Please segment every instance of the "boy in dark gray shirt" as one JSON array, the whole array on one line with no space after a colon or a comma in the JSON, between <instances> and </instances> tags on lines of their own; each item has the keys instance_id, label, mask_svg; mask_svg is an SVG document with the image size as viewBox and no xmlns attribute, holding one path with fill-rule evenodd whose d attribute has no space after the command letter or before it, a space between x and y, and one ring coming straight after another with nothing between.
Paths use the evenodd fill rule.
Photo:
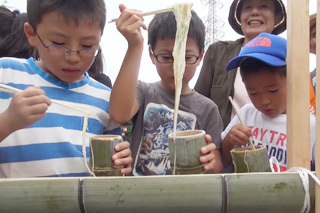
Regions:
<instances>
[{"instance_id":1,"label":"boy in dark gray shirt","mask_svg":"<svg viewBox=\"0 0 320 213\"><path fill-rule=\"evenodd\" d=\"M118 30L128 39L129 47L120 72L112 90L110 104L110 115L116 122L125 123L132 119L133 128L130 146L134 160L133 175L160 175L171 174L169 155L168 135L173 132L173 119L175 91L175 85L172 54L175 42L176 26L175 16L172 12L155 15L148 28L149 55L158 72L161 81L153 83L145 83L137 80L143 44L143 39L140 32L141 27L146 29L140 12L126 9L122 4L119 9L123 12L117 22ZM202 155L199 160L206 164L203 169L207 172L221 173L222 167L220 150L221 142L220 135L223 129L222 121L215 103L191 89L188 85L202 59L204 51L205 28L200 18L192 10L192 14L186 47L186 66L182 82L182 90L178 116L177 131L195 129L201 129L206 131L208 144L200 149Z\"/></svg>"}]
</instances>

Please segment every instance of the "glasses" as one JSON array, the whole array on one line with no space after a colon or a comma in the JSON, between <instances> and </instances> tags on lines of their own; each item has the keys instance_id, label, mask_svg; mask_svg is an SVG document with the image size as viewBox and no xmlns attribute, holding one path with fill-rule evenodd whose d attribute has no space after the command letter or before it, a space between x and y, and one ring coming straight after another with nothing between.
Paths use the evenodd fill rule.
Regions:
<instances>
[{"instance_id":1,"label":"glasses","mask_svg":"<svg viewBox=\"0 0 320 213\"><path fill-rule=\"evenodd\" d=\"M166 54L159 54L157 55L153 53L154 56L159 63L167 64L172 63L173 63L174 59L172 55ZM195 64L199 58L199 56L193 55L187 55L186 54L185 59L186 64Z\"/></svg>"},{"instance_id":2,"label":"glasses","mask_svg":"<svg viewBox=\"0 0 320 213\"><path fill-rule=\"evenodd\" d=\"M47 45L44 43L37 33L35 33L39 39L42 44L44 48L46 48L49 54L56 56L65 56L63 57L69 56L72 52L76 52L80 57L95 57L99 52L100 54L101 50L100 48L96 49L90 48L83 48L79 50L75 51L68 48L62 45L55 44Z\"/></svg>"}]
</instances>

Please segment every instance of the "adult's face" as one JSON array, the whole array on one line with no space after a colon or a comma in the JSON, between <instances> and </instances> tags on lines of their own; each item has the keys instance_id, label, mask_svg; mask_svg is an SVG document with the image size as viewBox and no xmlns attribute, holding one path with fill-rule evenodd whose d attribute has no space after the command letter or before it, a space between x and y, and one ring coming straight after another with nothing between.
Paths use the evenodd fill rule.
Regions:
<instances>
[{"instance_id":1,"label":"adult's face","mask_svg":"<svg viewBox=\"0 0 320 213\"><path fill-rule=\"evenodd\" d=\"M275 25L280 21L281 17L276 17L275 12L275 6L273 0L244 0L242 5L240 19L241 23L241 27L245 37L245 43L249 41L258 35L263 32L271 33L274 29Z\"/></svg>"}]
</instances>

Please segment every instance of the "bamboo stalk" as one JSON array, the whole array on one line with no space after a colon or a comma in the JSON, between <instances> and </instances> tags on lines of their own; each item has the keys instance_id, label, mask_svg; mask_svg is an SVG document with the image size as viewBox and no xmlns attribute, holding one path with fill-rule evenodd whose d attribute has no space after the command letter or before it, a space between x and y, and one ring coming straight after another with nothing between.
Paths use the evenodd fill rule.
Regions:
<instances>
[{"instance_id":1,"label":"bamboo stalk","mask_svg":"<svg viewBox=\"0 0 320 213\"><path fill-rule=\"evenodd\" d=\"M169 176L154 176L134 177L114 178L110 177L109 179L99 177L86 179L82 180L83 192L83 200L85 208L85 212L137 212L205 212L222 212L222 180L220 175L215 176L203 175L171 175Z\"/></svg>"},{"instance_id":2,"label":"bamboo stalk","mask_svg":"<svg viewBox=\"0 0 320 213\"><path fill-rule=\"evenodd\" d=\"M28 178L30 179L0 179L0 205L1 207L0 212L13 212L17 213L30 212L80 212L78 195L80 178Z\"/></svg>"},{"instance_id":3,"label":"bamboo stalk","mask_svg":"<svg viewBox=\"0 0 320 213\"><path fill-rule=\"evenodd\" d=\"M246 212L291 212L289 213L300 212L304 203L305 193L300 177L295 173L245 173L240 175L226 175L227 193L228 202L226 204L226 208L225 212L231 213ZM314 212L314 182L310 181L311 212Z\"/></svg>"},{"instance_id":4,"label":"bamboo stalk","mask_svg":"<svg viewBox=\"0 0 320 213\"><path fill-rule=\"evenodd\" d=\"M297 172L283 173L242 173L194 175L145 176L137 177L110 177L40 178L18 179L0 179L0 200L1 212L126 212L212 212L282 212L300 212L304 204L305 194L302 182ZM311 208L310 212L314 212L315 182L310 178L309 187Z\"/></svg>"},{"instance_id":5,"label":"bamboo stalk","mask_svg":"<svg viewBox=\"0 0 320 213\"><path fill-rule=\"evenodd\" d=\"M143 16L155 15L156 14L164 13L172 11L173 8L169 8L165 9L157 10L147 12L140 14ZM118 19L119 18L115 18L110 21L107 23L112 23L117 21Z\"/></svg>"}]
</instances>

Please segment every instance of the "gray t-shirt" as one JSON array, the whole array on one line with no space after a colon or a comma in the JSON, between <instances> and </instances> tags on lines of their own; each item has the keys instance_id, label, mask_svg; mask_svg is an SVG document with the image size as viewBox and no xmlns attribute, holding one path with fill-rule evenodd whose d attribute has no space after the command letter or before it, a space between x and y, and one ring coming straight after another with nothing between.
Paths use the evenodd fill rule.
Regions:
<instances>
[{"instance_id":1,"label":"gray t-shirt","mask_svg":"<svg viewBox=\"0 0 320 213\"><path fill-rule=\"evenodd\" d=\"M159 82L153 83L147 83L139 81L138 84L136 97L138 100L140 108L138 112L132 120L132 127L131 144L132 156L134 160L133 171L133 175L160 175L171 174L169 156L169 152L168 135L173 132L174 92L165 90L161 88ZM223 124L217 106L214 102L194 91L191 94L181 95L177 128L177 131L195 129L200 129L205 130L207 134L211 135L212 141L219 150L221 146L221 133L223 130Z\"/></svg>"}]
</instances>

